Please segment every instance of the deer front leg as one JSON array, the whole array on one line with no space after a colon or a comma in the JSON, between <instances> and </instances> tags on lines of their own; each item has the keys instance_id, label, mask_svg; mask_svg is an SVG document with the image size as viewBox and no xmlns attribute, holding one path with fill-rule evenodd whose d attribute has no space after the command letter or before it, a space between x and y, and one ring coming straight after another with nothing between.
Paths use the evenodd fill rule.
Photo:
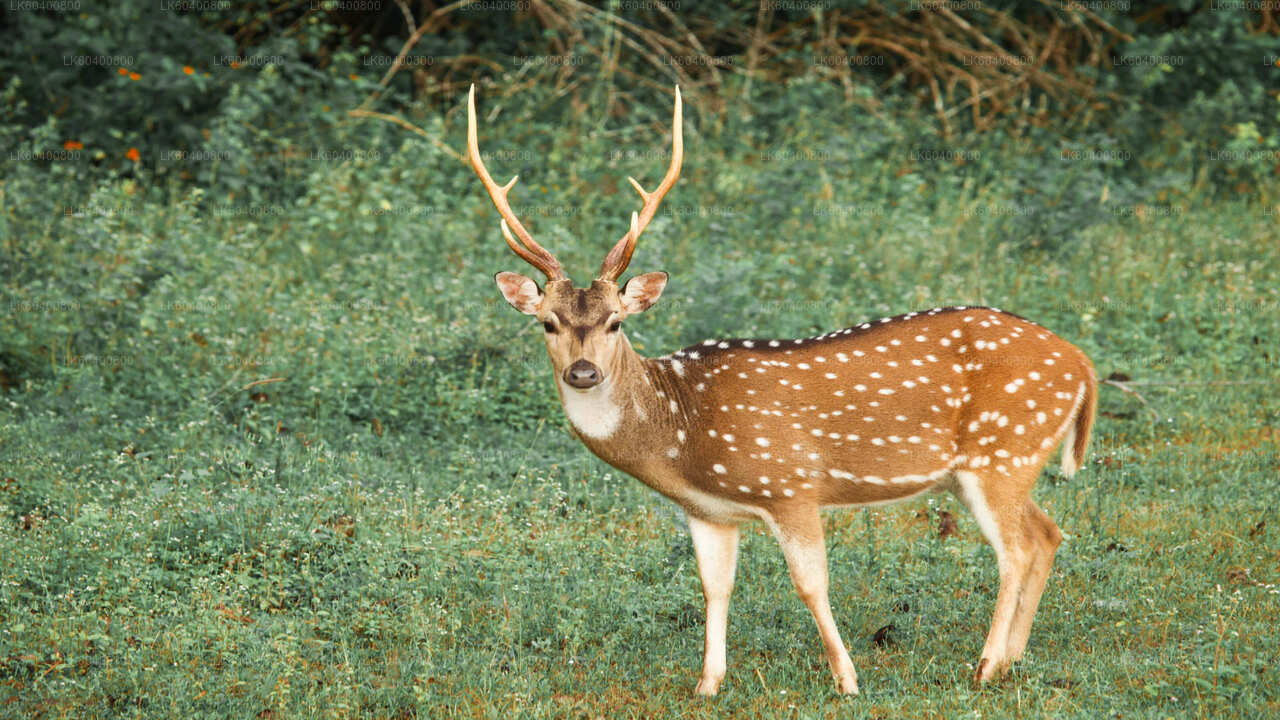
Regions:
<instances>
[{"instance_id":1,"label":"deer front leg","mask_svg":"<svg viewBox=\"0 0 1280 720\"><path fill-rule=\"evenodd\" d=\"M839 691L843 694L858 694L857 675L835 622L829 602L827 565L821 520L817 508L810 508L778 519L771 527L784 552L797 593L811 612L818 627L828 660Z\"/></svg>"},{"instance_id":2,"label":"deer front leg","mask_svg":"<svg viewBox=\"0 0 1280 720\"><path fill-rule=\"evenodd\" d=\"M728 607L734 581L740 528L734 525L722 525L702 520L690 515L688 520L705 599L706 619L703 668L701 678L695 690L696 694L710 696L716 694L726 671L726 643Z\"/></svg>"}]
</instances>

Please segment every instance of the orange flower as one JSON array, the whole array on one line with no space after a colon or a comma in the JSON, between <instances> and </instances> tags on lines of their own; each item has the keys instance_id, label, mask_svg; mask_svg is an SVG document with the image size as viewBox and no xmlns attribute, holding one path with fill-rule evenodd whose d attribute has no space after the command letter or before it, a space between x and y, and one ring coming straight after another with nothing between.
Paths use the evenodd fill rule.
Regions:
<instances>
[{"instance_id":1,"label":"orange flower","mask_svg":"<svg viewBox=\"0 0 1280 720\"><path fill-rule=\"evenodd\" d=\"M122 75L122 76L130 74L127 68L122 67L118 69L118 74Z\"/></svg>"},{"instance_id":2,"label":"orange flower","mask_svg":"<svg viewBox=\"0 0 1280 720\"><path fill-rule=\"evenodd\" d=\"M359 75L354 73L353 73L349 75L349 79L353 81L355 81L359 80Z\"/></svg>"},{"instance_id":3,"label":"orange flower","mask_svg":"<svg viewBox=\"0 0 1280 720\"><path fill-rule=\"evenodd\" d=\"M191 75L195 73L195 69L188 65L183 66L183 72L187 75Z\"/></svg>"},{"instance_id":4,"label":"orange flower","mask_svg":"<svg viewBox=\"0 0 1280 720\"><path fill-rule=\"evenodd\" d=\"M81 150L85 147L80 141L69 140L64 143L64 149L70 151L74 151Z\"/></svg>"},{"instance_id":5,"label":"orange flower","mask_svg":"<svg viewBox=\"0 0 1280 720\"><path fill-rule=\"evenodd\" d=\"M126 157L130 160L136 163L140 161L140 154L136 147L131 147L126 153Z\"/></svg>"},{"instance_id":6,"label":"orange flower","mask_svg":"<svg viewBox=\"0 0 1280 720\"><path fill-rule=\"evenodd\" d=\"M131 72L130 74L129 72L129 78L134 81L136 81L140 79L141 75L135 72Z\"/></svg>"},{"instance_id":7,"label":"orange flower","mask_svg":"<svg viewBox=\"0 0 1280 720\"><path fill-rule=\"evenodd\" d=\"M234 70L235 69L239 69L241 65L239 62L234 62L234 61L229 63L229 67Z\"/></svg>"}]
</instances>

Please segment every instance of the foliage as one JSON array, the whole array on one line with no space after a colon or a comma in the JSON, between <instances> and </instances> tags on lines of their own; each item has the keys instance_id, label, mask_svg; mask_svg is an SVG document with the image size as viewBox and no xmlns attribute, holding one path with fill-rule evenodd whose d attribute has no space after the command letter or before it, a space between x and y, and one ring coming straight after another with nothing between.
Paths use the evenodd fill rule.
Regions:
<instances>
[{"instance_id":1,"label":"foliage","mask_svg":"<svg viewBox=\"0 0 1280 720\"><path fill-rule=\"evenodd\" d=\"M1280 99L1275 90L1277 25L1268 13L1184 2L1146 11L1129 3L766 3L762 4L682 3L677 12L658 2L612 3L600 8L573 0L452 4L359 2L241 3L233 9L216 2L123 2L14 12L5 17L19 41L0 49L0 69L7 81L4 136L12 150L0 161L7 176L24 168L45 169L72 205L79 205L100 178L134 178L156 188L200 187L214 202L247 205L294 201L319 165L383 158L396 150L400 128L347 112L356 109L406 117L420 134L443 142L441 116L454 108L467 84L478 79L510 108L564 121L566 93L575 123L625 129L678 82L719 130L757 117L789 114L777 86L820 83L839 92L822 94L822 102L896 123L911 122L951 149L972 144L975 131L996 133L998 143L1032 136L1107 155L1107 179L1235 194L1268 191L1280 170Z\"/></svg>"},{"instance_id":2,"label":"foliage","mask_svg":"<svg viewBox=\"0 0 1280 720\"><path fill-rule=\"evenodd\" d=\"M0 71L10 84L5 107L11 141L5 166L11 173L28 166L47 167L66 195L66 205L83 204L89 189L101 178L133 178L162 188L175 181L206 188L221 202L253 203L290 198L313 165L337 158L335 117L359 96L354 53L340 48L320 62L315 55L339 30L316 13L301 17L297 27L284 24L252 46L239 45L210 12L187 11L186 7L217 3L125 1L110 3L64 3L79 9L11 12L12 34L26 40L0 48ZM220 20L250 27L256 22L279 22L270 2L244 4Z\"/></svg>"},{"instance_id":3,"label":"foliage","mask_svg":"<svg viewBox=\"0 0 1280 720\"><path fill-rule=\"evenodd\" d=\"M687 172L638 248L633 268L674 273L661 303L627 327L640 352L657 355L714 336L799 336L909 309L952 303L989 303L1035 318L1087 350L1103 376L1131 377L1143 401L1106 386L1092 463L1078 479L1044 478L1036 496L1068 532L1026 662L1011 681L980 692L966 687L995 589L995 567L972 522L947 498L829 516L835 610L862 676L863 698L832 702L820 646L775 546L759 529L746 535L730 631L732 665L725 692L712 704L692 704L702 621L694 560L677 512L655 494L594 460L566 429L534 324L506 307L491 284L494 269L522 267L498 238L491 208L468 171L428 139L410 134L384 159L315 165L294 200L258 214L211 206L204 190L151 190L133 178L101 183L78 212L57 214L34 169L5 178L0 371L0 707L17 716L345 717L775 715L916 717L940 714L1095 716L1100 708L1130 716L1266 716L1279 703L1274 665L1277 546L1267 515L1276 480L1278 308L1273 208L1188 194L1175 214L1101 195L1099 177L1048 137L983 140L958 152L914 123L823 110L834 88L803 81L777 90L757 120L715 132L713 119L691 112ZM579 280L621 232L635 200L617 178L656 174L663 160L616 151L663 144L649 125L624 133L519 113L510 105L483 129L495 170L522 172L514 203ZM1085 219L1071 243L1031 242L1024 233L1043 220L1066 226ZM960 515L961 538L939 538L931 518L941 509ZM893 646L870 641L887 624Z\"/></svg>"},{"instance_id":4,"label":"foliage","mask_svg":"<svg viewBox=\"0 0 1280 720\"><path fill-rule=\"evenodd\" d=\"M1280 98L1274 81L1280 71L1276 27L1267 13L1270 30L1246 13L1226 6L1220 10L1202 10L1197 4L1183 3L1177 10L1166 8L1165 13L1185 13L1185 19L1162 28L1160 23L1129 23L1136 37L1115 60L1115 71L1103 77L1105 86L1124 93L1128 101L1114 121L1118 142L1127 147L1151 147L1153 151L1139 154L1146 172L1179 176L1190 172L1196 185L1245 195L1280 176ZM1131 59L1141 60L1136 64L1122 64Z\"/></svg>"},{"instance_id":5,"label":"foliage","mask_svg":"<svg viewBox=\"0 0 1280 720\"><path fill-rule=\"evenodd\" d=\"M758 4L688 1L674 21L654 3L612 3L604 10L533 0L520 13L410 7L429 31L407 52L438 61L408 66L374 94L407 33L398 3L365 14L340 3L247 3L212 11L125 1L5 14L15 41L0 51L0 179L0 634L0 715L22 717L293 717L1020 716L1269 716L1280 706L1275 665L1278 546L1268 503L1276 490L1280 318L1274 160L1279 119L1264 65L1247 59L1275 35L1251 14L1185 4L1104 18L1134 40L1109 52L1213 57L1214 66L1112 66L1091 82L1102 104L1068 130L1011 116L982 133L958 120L947 136L920 76L810 66L832 16L783 2L763 26ZM651 182L664 165L671 79L686 89L686 171L639 246L632 269L673 272L661 303L626 328L639 351L653 356L715 336L801 336L934 304L993 304L1034 318L1087 350L1104 378L1128 379L1140 398L1106 385L1091 464L1076 480L1044 477L1036 497L1067 531L1027 660L1010 681L979 692L965 686L994 595L995 566L967 518L957 539L938 536L935 512L963 513L945 497L828 517L834 602L866 695L833 703L820 646L773 543L760 531L746 533L730 630L731 672L715 703L689 701L700 655L701 602L686 530L674 506L594 459L567 431L535 326L501 302L491 273L523 266L502 244L490 204L460 158L465 86L479 79L483 142L494 175L521 174L512 203L579 281L623 231L637 200L622 178ZM640 51L730 57L722 63L658 67ZM135 56L129 67L62 63L62 54ZM1028 28L1044 3L1019 3L1006 10ZM757 26L776 29L747 70ZM628 25L682 39L655 47ZM867 17L874 4L854 3L842 17ZM871 643L890 624L891 645Z\"/></svg>"}]
</instances>

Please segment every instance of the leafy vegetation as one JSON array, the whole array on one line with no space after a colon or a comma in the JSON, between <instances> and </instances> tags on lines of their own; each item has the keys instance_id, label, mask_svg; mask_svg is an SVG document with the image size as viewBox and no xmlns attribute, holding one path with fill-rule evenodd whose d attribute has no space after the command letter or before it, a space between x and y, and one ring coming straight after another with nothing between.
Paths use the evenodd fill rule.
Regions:
<instances>
[{"instance_id":1,"label":"leafy vegetation","mask_svg":"<svg viewBox=\"0 0 1280 720\"><path fill-rule=\"evenodd\" d=\"M966 685L995 599L996 568L972 521L949 496L828 516L833 603L862 680L863 697L836 699L818 640L775 545L759 527L745 534L730 624L730 675L714 702L691 699L701 654L702 604L686 527L674 506L595 459L567 432L535 326L500 300L492 272L523 267L501 242L491 205L455 152L463 143L461 60L420 75L429 89L411 99L414 73L398 74L372 109L413 126L352 114L378 83L360 58L397 52L404 39L374 24L350 42L338 16L317 12L190 15L183 42L159 36L157 16L123 3L74 15L18 14L40 37L87 43L94 28L104 54L133 32L139 79L85 66L38 87L20 57L52 46L10 46L0 135L14 151L0 164L0 715L19 717L955 717L1264 717L1280 711L1276 620L1280 551L1271 499L1280 488L1280 246L1275 235L1274 86L1226 83L1257 67L1202 74L1108 71L1095 87L1140 100L1067 134L1031 122L944 134L915 87L848 88L823 72L724 73L717 88L692 89L686 101L686 170L637 250L632 268L673 273L661 303L627 325L632 343L653 356L714 336L800 336L898 312L952 303L998 305L1041 322L1088 351L1100 371L1139 393L1105 385L1091 462L1073 481L1047 471L1035 497L1067 532L1025 660L1011 679L977 692ZM521 175L512 204L580 282L624 229L636 201L624 177L651 182L664 165L669 81L634 63L608 77L595 66L501 66L480 89L490 170ZM559 20L523 16L480 37L480 18L447 15L422 51L460 56L469 36L484 52L545 52ZM1211 42L1256 42L1226 29L1234 20L1184 9L1162 21L1171 43L1140 52L1186 54ZM1161 98L1187 106L1174 123L1129 121ZM287 60L217 69L209 52L252 57L251 47ZM691 7L680 16L713 54L717 47ZM75 96L62 115L48 105L51 87ZM1112 20L1139 43L1144 22Z\"/></svg>"}]
</instances>

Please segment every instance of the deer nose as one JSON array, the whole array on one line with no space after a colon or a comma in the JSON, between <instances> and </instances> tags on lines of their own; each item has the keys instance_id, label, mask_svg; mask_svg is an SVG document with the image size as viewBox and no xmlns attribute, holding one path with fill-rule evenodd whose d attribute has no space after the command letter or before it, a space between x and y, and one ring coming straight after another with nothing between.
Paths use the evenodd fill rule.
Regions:
<instances>
[{"instance_id":1,"label":"deer nose","mask_svg":"<svg viewBox=\"0 0 1280 720\"><path fill-rule=\"evenodd\" d=\"M598 368L591 362L580 359L573 363L564 373L565 382L574 388L585 389L598 385L602 381L602 376Z\"/></svg>"}]
</instances>

